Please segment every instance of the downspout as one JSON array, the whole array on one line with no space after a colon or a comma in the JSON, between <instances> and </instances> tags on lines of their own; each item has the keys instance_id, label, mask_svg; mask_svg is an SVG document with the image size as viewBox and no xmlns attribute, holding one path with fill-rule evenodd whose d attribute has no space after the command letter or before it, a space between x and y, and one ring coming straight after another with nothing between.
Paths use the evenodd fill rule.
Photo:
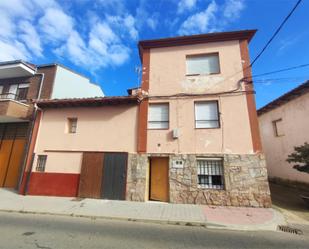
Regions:
<instances>
[{"instance_id":1,"label":"downspout","mask_svg":"<svg viewBox=\"0 0 309 249\"><path fill-rule=\"evenodd\" d=\"M34 112L33 112L31 120L32 120L31 127L30 127L27 141L25 151L24 162L23 160L22 168L20 176L19 181L17 188L21 194L25 195L26 194L30 178L30 176L32 169L33 157L31 160L31 171L26 174L25 184L24 185L25 187L21 190L20 188L22 183L27 169L26 168L29 154L28 154L31 142L34 127L37 116L38 108L35 102L34 107ZM38 101L41 97L41 94L43 87L45 75L44 73L37 73L34 75L39 75L41 76L39 92L38 93L37 99Z\"/></svg>"}]
</instances>

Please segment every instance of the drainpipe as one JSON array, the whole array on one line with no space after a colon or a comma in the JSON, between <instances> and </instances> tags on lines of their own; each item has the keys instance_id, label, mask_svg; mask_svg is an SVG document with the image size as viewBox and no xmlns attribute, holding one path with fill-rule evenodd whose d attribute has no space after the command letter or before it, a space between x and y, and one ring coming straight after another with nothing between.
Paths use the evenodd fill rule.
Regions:
<instances>
[{"instance_id":1,"label":"drainpipe","mask_svg":"<svg viewBox=\"0 0 309 249\"><path fill-rule=\"evenodd\" d=\"M20 188L23 181L26 168L27 165L26 165L28 158L29 155L28 154L31 142L34 127L37 116L38 110L36 103L34 105L34 112L33 112L31 120L32 120L31 126L28 133L28 137L24 153L24 159L18 185L17 188L20 192L21 189ZM24 189L23 189L21 194L25 195L26 194L30 178L30 175L32 170L33 158L34 155L30 155L32 156L31 163L31 171L27 174L26 177L25 181L26 181ZM43 73L37 73L34 75L39 75L41 76L39 92L38 93L37 99L38 101L41 97L41 94L44 82L45 74Z\"/></svg>"}]
</instances>

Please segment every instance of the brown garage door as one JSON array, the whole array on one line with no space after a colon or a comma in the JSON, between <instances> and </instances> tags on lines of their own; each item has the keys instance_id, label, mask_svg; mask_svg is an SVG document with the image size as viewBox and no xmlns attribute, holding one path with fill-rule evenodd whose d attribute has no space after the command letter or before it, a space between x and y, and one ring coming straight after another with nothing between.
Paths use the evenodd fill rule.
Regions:
<instances>
[{"instance_id":1,"label":"brown garage door","mask_svg":"<svg viewBox=\"0 0 309 249\"><path fill-rule=\"evenodd\" d=\"M84 198L101 198L101 185L103 169L103 160L104 154L100 152L87 152L83 154L82 164L80 178L79 191L78 196Z\"/></svg>"}]
</instances>

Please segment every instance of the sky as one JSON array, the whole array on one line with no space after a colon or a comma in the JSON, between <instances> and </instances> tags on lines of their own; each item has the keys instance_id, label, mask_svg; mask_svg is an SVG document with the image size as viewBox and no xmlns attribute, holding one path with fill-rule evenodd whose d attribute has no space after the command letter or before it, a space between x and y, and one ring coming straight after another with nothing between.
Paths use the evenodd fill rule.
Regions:
<instances>
[{"instance_id":1,"label":"sky","mask_svg":"<svg viewBox=\"0 0 309 249\"><path fill-rule=\"evenodd\" d=\"M248 29L259 29L250 44L250 55L253 59L260 51L298 0L129 0L125 1L115 0L0 0L0 61L22 59L35 64L60 63L90 78L91 82L99 84L107 96L127 94L126 89L138 86L139 82L138 70L140 63L137 46L138 40L152 39L176 36ZM309 63L309 0L303 0L297 9L278 35L265 52L256 62L253 67L253 75ZM255 78L256 101L259 108L305 81L309 78L309 67L304 67L299 69Z\"/></svg>"}]
</instances>

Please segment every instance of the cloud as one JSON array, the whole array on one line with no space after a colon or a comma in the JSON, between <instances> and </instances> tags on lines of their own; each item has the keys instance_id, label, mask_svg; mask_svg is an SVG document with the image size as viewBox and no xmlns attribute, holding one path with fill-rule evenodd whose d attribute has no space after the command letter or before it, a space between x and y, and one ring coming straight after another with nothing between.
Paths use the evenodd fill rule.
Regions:
<instances>
[{"instance_id":1,"label":"cloud","mask_svg":"<svg viewBox=\"0 0 309 249\"><path fill-rule=\"evenodd\" d=\"M52 8L48 8L50 9L47 9L43 17L40 18L39 23L39 27L41 31L41 32L45 34L45 38L55 42L58 41L66 40L67 38L73 30L74 21L73 18L66 14L60 9Z\"/></svg>"},{"instance_id":2,"label":"cloud","mask_svg":"<svg viewBox=\"0 0 309 249\"><path fill-rule=\"evenodd\" d=\"M191 10L196 6L197 0L180 0L177 7L177 13L180 14L184 12L185 11L189 11Z\"/></svg>"},{"instance_id":3,"label":"cloud","mask_svg":"<svg viewBox=\"0 0 309 249\"><path fill-rule=\"evenodd\" d=\"M244 1L242 0L227 0L224 5L223 14L223 16L227 19L231 21L240 17L241 12L245 7Z\"/></svg>"},{"instance_id":4,"label":"cloud","mask_svg":"<svg viewBox=\"0 0 309 249\"><path fill-rule=\"evenodd\" d=\"M20 35L20 39L28 48L30 50L34 53L35 56L42 57L42 51L41 40L39 35L35 29L31 24L30 22L26 21L21 21L18 26L19 28Z\"/></svg>"},{"instance_id":5,"label":"cloud","mask_svg":"<svg viewBox=\"0 0 309 249\"><path fill-rule=\"evenodd\" d=\"M203 33L208 32L211 30L211 26L213 22L215 22L216 18L215 14L217 13L218 9L218 7L215 1L212 1L207 7L204 11L199 12L190 16L182 23L178 32L181 35L186 35L194 33Z\"/></svg>"},{"instance_id":6,"label":"cloud","mask_svg":"<svg viewBox=\"0 0 309 249\"><path fill-rule=\"evenodd\" d=\"M0 56L0 60L3 61L7 61L11 60L20 59L26 60L30 58L30 54L29 53L23 44L17 41L13 42L12 41L8 42L7 42L4 40L0 40L0 52L1 50Z\"/></svg>"},{"instance_id":7,"label":"cloud","mask_svg":"<svg viewBox=\"0 0 309 249\"><path fill-rule=\"evenodd\" d=\"M0 1L0 24L0 60L13 60L18 59L33 60L44 56L44 52L51 52L61 60L68 60L77 65L81 65L91 71L109 66L119 66L129 60L130 56L131 50L127 44L135 43L139 36L135 17L126 11L122 1L113 0L101 1L96 2L97 5L101 5L105 8L113 6L119 6L125 12L113 15L105 13L99 16L97 11L90 10L87 15L91 14L91 18L86 18L82 16L74 16L69 12L67 4L65 9L53 0L30 0L26 1L18 0L11 0L9 1ZM77 25L79 20L83 20L83 26Z\"/></svg>"},{"instance_id":8,"label":"cloud","mask_svg":"<svg viewBox=\"0 0 309 249\"><path fill-rule=\"evenodd\" d=\"M204 10L194 13L185 19L181 24L178 31L178 34L183 35L187 35L200 33L215 32L221 31L225 29L228 25L237 20L240 16L245 7L244 0L226 0L223 4L219 5L215 0L212 0Z\"/></svg>"}]
</instances>

